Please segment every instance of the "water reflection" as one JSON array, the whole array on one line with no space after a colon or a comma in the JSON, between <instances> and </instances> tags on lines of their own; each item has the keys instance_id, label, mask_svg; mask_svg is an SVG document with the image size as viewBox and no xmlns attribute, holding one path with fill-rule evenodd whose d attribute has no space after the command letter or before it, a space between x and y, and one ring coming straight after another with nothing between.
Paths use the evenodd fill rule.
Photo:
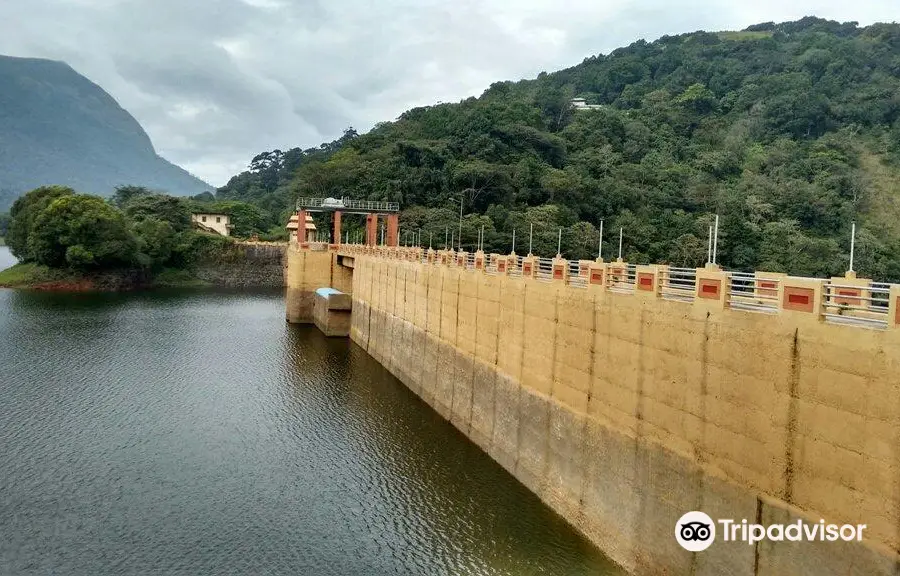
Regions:
<instances>
[{"instance_id":1,"label":"water reflection","mask_svg":"<svg viewBox=\"0 0 900 576\"><path fill-rule=\"evenodd\" d=\"M281 296L202 293L65 296L0 290L0 455L0 574L618 574L597 551L359 348L342 339L326 339L313 328L285 325Z\"/></svg>"}]
</instances>

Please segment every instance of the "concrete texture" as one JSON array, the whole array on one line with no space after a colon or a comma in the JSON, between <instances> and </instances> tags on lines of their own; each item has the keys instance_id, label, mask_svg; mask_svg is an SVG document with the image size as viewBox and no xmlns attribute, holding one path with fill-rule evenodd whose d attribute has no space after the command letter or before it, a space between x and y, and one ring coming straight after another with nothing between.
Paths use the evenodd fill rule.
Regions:
<instances>
[{"instance_id":1,"label":"concrete texture","mask_svg":"<svg viewBox=\"0 0 900 576\"><path fill-rule=\"evenodd\" d=\"M689 303L662 300L654 290L633 294L610 293L602 285L576 286L372 256L357 254L352 279L353 309L350 337L628 571L643 574L900 574L900 378L900 330L869 330L821 323L816 314L786 310L773 316L726 309L721 293ZM717 543L705 553L690 553L678 546L673 534L676 520L688 510L704 510L713 517L769 521L803 516L807 520L868 525L863 543ZM318 263L296 256L290 263L324 277ZM289 271L289 278L301 278L288 292L309 286L306 273ZM711 282L722 278L714 269L700 275Z\"/></svg>"},{"instance_id":2,"label":"concrete texture","mask_svg":"<svg viewBox=\"0 0 900 576\"><path fill-rule=\"evenodd\" d=\"M314 309L313 313L315 325L328 337L346 337L350 335L351 319L351 309L352 303L350 295L343 293L332 288L319 288L314 291Z\"/></svg>"}]
</instances>

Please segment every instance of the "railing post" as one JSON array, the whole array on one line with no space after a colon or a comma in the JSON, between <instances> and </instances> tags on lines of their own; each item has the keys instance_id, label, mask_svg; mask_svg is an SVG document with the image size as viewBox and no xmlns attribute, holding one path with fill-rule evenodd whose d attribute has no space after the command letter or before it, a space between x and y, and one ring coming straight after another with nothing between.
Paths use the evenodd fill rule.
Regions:
<instances>
[{"instance_id":1,"label":"railing post","mask_svg":"<svg viewBox=\"0 0 900 576\"><path fill-rule=\"evenodd\" d=\"M490 256L491 261L495 264L497 273L500 274L507 274L507 269L508 259L505 255L501 255L493 252Z\"/></svg>"},{"instance_id":2,"label":"railing post","mask_svg":"<svg viewBox=\"0 0 900 576\"><path fill-rule=\"evenodd\" d=\"M889 329L893 329L900 328L900 285L893 284L890 286L889 297L888 324Z\"/></svg>"},{"instance_id":3,"label":"railing post","mask_svg":"<svg viewBox=\"0 0 900 576\"><path fill-rule=\"evenodd\" d=\"M796 278L788 276L780 281L778 304L780 312L799 313L809 316L818 320L823 320L823 298L827 281L814 279Z\"/></svg>"},{"instance_id":4,"label":"railing post","mask_svg":"<svg viewBox=\"0 0 900 576\"><path fill-rule=\"evenodd\" d=\"M485 253L481 250L476 250L474 260L475 269L478 270L483 271L485 267Z\"/></svg>"},{"instance_id":5,"label":"railing post","mask_svg":"<svg viewBox=\"0 0 900 576\"><path fill-rule=\"evenodd\" d=\"M638 265L636 269L635 290L637 294L655 298L660 296L661 284L659 280L661 274L659 270L665 266L647 265Z\"/></svg>"},{"instance_id":6,"label":"railing post","mask_svg":"<svg viewBox=\"0 0 900 576\"><path fill-rule=\"evenodd\" d=\"M536 276L537 270L537 258L533 256L529 255L523 259L522 268L522 276L532 278Z\"/></svg>"},{"instance_id":7,"label":"railing post","mask_svg":"<svg viewBox=\"0 0 900 576\"><path fill-rule=\"evenodd\" d=\"M456 263L457 267L466 268L467 253L464 251L460 251L456 253Z\"/></svg>"},{"instance_id":8,"label":"railing post","mask_svg":"<svg viewBox=\"0 0 900 576\"><path fill-rule=\"evenodd\" d=\"M558 257L554 257L551 262L552 278L555 281L560 281L567 284L570 272L568 260Z\"/></svg>"},{"instance_id":9,"label":"railing post","mask_svg":"<svg viewBox=\"0 0 900 576\"><path fill-rule=\"evenodd\" d=\"M596 291L605 289L607 277L607 272L608 264L601 262L591 262L589 266L589 272L588 283L592 290Z\"/></svg>"},{"instance_id":10,"label":"railing post","mask_svg":"<svg viewBox=\"0 0 900 576\"><path fill-rule=\"evenodd\" d=\"M730 291L730 278L717 266L713 264L708 264L707 267L696 269L695 302L713 309L723 309L727 307L728 301L728 294Z\"/></svg>"},{"instance_id":11,"label":"railing post","mask_svg":"<svg viewBox=\"0 0 900 576\"><path fill-rule=\"evenodd\" d=\"M300 210L298 213L298 218L297 239L298 243L301 248L308 248L309 244L308 241L306 225L307 214L306 210Z\"/></svg>"}]
</instances>

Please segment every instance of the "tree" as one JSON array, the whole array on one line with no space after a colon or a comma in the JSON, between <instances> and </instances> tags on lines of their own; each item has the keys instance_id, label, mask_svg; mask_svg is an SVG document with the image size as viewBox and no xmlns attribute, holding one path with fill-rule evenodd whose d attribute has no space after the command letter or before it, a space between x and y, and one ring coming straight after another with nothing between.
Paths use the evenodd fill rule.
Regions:
<instances>
[{"instance_id":1,"label":"tree","mask_svg":"<svg viewBox=\"0 0 900 576\"><path fill-rule=\"evenodd\" d=\"M135 224L133 229L137 242L137 249L140 263L147 267L161 267L170 259L176 243L176 232L169 222L153 218L145 218Z\"/></svg>"},{"instance_id":2,"label":"tree","mask_svg":"<svg viewBox=\"0 0 900 576\"><path fill-rule=\"evenodd\" d=\"M62 197L74 195L74 191L70 188L61 186L48 186L38 188L27 193L15 201L10 212L10 220L6 242L14 256L23 261L30 261L34 259L29 249L29 239L33 229L35 221L40 213L55 200Z\"/></svg>"},{"instance_id":3,"label":"tree","mask_svg":"<svg viewBox=\"0 0 900 576\"><path fill-rule=\"evenodd\" d=\"M231 217L232 233L234 236L247 238L255 234L267 232L275 223L270 215L254 205L248 203L236 201L226 201L214 204L211 208L212 210L226 214Z\"/></svg>"},{"instance_id":4,"label":"tree","mask_svg":"<svg viewBox=\"0 0 900 576\"><path fill-rule=\"evenodd\" d=\"M10 221L10 216L6 213L0 213L0 238L6 237Z\"/></svg>"},{"instance_id":5,"label":"tree","mask_svg":"<svg viewBox=\"0 0 900 576\"><path fill-rule=\"evenodd\" d=\"M151 195L139 197L130 201L125 208L125 214L131 219L138 222L147 219L153 219L168 222L176 233L177 232L189 229L191 225L191 211L185 199L164 195Z\"/></svg>"},{"instance_id":6,"label":"tree","mask_svg":"<svg viewBox=\"0 0 900 576\"><path fill-rule=\"evenodd\" d=\"M117 186L111 200L117 207L122 208L134 199L144 196L148 196L154 194L152 191L145 187L132 185L125 185L121 186Z\"/></svg>"},{"instance_id":7,"label":"tree","mask_svg":"<svg viewBox=\"0 0 900 576\"><path fill-rule=\"evenodd\" d=\"M29 253L37 263L52 267L69 267L84 270L88 269L127 266L133 263L136 253L137 243L123 214L99 197L84 195L62 195L54 200L35 218L28 242Z\"/></svg>"}]
</instances>

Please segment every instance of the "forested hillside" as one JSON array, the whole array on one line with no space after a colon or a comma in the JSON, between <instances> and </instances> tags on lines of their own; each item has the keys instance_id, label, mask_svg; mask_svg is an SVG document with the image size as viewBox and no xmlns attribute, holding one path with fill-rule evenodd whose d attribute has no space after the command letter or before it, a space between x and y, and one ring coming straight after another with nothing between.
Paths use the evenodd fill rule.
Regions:
<instances>
[{"instance_id":1,"label":"forested hillside","mask_svg":"<svg viewBox=\"0 0 900 576\"><path fill-rule=\"evenodd\" d=\"M413 109L361 136L349 130L342 139L318 149L268 152L255 157L252 168L218 191L218 197L251 201L270 213L274 221L284 221L297 195L327 196L397 200L405 209L400 224L443 246L446 229L457 229L460 197L464 202L463 248L472 247L483 224L487 251L509 251L513 229L517 229L519 254L530 223L535 225L535 253L547 256L556 253L557 228L563 227L563 254L574 258L595 257L600 221L605 221L608 259L620 226L624 228L626 260L640 263L663 262L693 266L705 262L708 228L716 213L721 215L720 262L727 267L820 275L844 272L848 263L851 221L858 221L857 270L880 279L900 281L900 24L878 24L867 27L809 18L796 22L757 25L740 32L696 33L638 42L609 54L590 57L577 66L530 80L494 83L477 99ZM600 109L577 110L569 106L572 97L583 97Z\"/></svg>"},{"instance_id":2,"label":"forested hillside","mask_svg":"<svg viewBox=\"0 0 900 576\"><path fill-rule=\"evenodd\" d=\"M107 196L114 194L116 186L134 184L178 195L194 195L214 188L157 155L149 138L137 121L106 92L64 63L49 60L0 56L0 213L9 208L17 197L35 187L46 185L64 185L86 192Z\"/></svg>"}]
</instances>

